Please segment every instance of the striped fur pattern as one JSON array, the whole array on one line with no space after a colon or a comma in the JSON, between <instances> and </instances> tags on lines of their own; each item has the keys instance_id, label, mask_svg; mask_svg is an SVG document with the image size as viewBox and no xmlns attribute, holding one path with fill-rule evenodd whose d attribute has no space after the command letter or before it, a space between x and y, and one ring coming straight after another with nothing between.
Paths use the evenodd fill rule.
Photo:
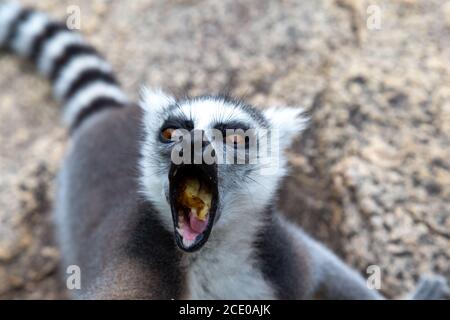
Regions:
<instances>
[{"instance_id":1,"label":"striped fur pattern","mask_svg":"<svg viewBox=\"0 0 450 320\"><path fill-rule=\"evenodd\" d=\"M118 107L128 105L128 99L120 87L113 73L111 66L97 53L95 49L86 42L80 33L68 29L64 24L53 21L44 14L21 6L14 2L0 2L0 47L11 51L23 58L31 60L36 66L39 72L50 80L53 86L53 93L55 97L64 107L64 121L69 127L74 128L85 118L95 111L109 107Z\"/></svg>"}]
</instances>

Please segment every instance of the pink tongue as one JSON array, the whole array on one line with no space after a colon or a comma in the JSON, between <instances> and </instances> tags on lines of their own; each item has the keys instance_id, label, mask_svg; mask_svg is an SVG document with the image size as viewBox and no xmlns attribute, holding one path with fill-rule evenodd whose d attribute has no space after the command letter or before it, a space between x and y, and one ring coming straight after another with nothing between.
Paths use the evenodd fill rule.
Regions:
<instances>
[{"instance_id":1,"label":"pink tongue","mask_svg":"<svg viewBox=\"0 0 450 320\"><path fill-rule=\"evenodd\" d=\"M206 229L208 221L208 217L205 222L199 219L198 219L196 215L192 213L189 216L189 223L184 223L182 229L183 227L183 238L190 241L194 241L199 234L200 234Z\"/></svg>"},{"instance_id":2,"label":"pink tongue","mask_svg":"<svg viewBox=\"0 0 450 320\"><path fill-rule=\"evenodd\" d=\"M190 228L194 231L198 233L201 233L206 229L208 220L203 221L197 218L198 217L194 214L190 214L189 216L189 220Z\"/></svg>"}]
</instances>

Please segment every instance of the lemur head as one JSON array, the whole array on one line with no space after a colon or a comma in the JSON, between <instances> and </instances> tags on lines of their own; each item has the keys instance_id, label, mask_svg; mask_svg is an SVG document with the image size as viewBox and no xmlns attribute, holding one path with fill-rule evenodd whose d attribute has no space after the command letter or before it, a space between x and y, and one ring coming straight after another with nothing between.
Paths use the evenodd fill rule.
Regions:
<instances>
[{"instance_id":1,"label":"lemur head","mask_svg":"<svg viewBox=\"0 0 450 320\"><path fill-rule=\"evenodd\" d=\"M241 101L223 96L203 96L194 98L176 99L159 90L151 91L144 88L142 92L141 105L144 111L144 139L140 164L141 176L140 184L145 197L154 204L165 227L174 232L176 243L183 251L191 252L200 249L207 241L212 229L227 228L252 222L263 218L258 217L273 199L279 183L286 172L286 159L282 152L304 128L306 121L301 108L271 108L261 111Z\"/></svg>"}]
</instances>

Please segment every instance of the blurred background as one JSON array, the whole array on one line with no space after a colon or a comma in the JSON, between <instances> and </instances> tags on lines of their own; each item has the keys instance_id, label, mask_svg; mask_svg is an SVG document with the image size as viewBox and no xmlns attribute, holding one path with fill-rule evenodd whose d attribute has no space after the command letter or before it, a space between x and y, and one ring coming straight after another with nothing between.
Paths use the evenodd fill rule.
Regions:
<instances>
[{"instance_id":1,"label":"blurred background","mask_svg":"<svg viewBox=\"0 0 450 320\"><path fill-rule=\"evenodd\" d=\"M280 205L288 216L325 243L364 275L369 265L379 265L382 271L382 291L390 297L398 297L414 286L418 274L435 272L450 276L450 1L434 0L219 0L107 0L37 1L19 1L32 5L60 19L66 16L68 6L75 5L81 9L81 30L92 44L112 63L127 93L135 99L140 85L160 86L176 94L216 93L225 89L257 106L288 105L305 107L312 115L311 127L298 139L288 155L293 169L282 187ZM64 298L63 282L58 274L58 250L55 245L51 216L55 177L67 144L67 134L61 124L58 106L52 101L49 83L36 75L32 66L2 52L0 56L0 298Z\"/></svg>"}]
</instances>

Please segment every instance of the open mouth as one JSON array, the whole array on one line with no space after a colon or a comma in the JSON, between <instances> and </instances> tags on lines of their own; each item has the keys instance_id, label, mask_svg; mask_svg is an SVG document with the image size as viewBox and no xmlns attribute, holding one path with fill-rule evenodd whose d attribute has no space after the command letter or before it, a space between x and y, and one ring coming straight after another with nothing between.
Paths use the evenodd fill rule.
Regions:
<instances>
[{"instance_id":1,"label":"open mouth","mask_svg":"<svg viewBox=\"0 0 450 320\"><path fill-rule=\"evenodd\" d=\"M207 241L213 225L217 208L218 197L217 178L217 171L214 165L172 165L169 175L169 181L170 203L174 225L175 239L179 248L187 252L192 252L201 248Z\"/></svg>"}]
</instances>

